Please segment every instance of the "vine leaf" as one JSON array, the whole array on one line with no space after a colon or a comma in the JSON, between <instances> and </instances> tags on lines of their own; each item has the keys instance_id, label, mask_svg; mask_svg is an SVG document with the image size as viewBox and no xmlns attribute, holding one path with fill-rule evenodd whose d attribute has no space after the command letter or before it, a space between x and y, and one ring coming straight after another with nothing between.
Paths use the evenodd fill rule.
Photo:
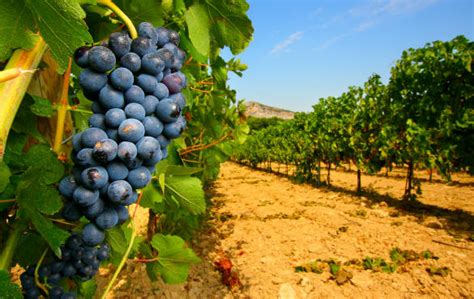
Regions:
<instances>
[{"instance_id":1,"label":"vine leaf","mask_svg":"<svg viewBox=\"0 0 474 299\"><path fill-rule=\"evenodd\" d=\"M199 3L195 3L187 9L184 15L186 22L188 26L189 36L193 44L198 51L203 55L208 56L210 49L210 37L209 18L204 5Z\"/></svg>"},{"instance_id":2,"label":"vine leaf","mask_svg":"<svg viewBox=\"0 0 474 299\"><path fill-rule=\"evenodd\" d=\"M18 285L11 282L9 273L5 270L0 270L0 289L2 292L1 297L4 298L20 299L23 298L20 288Z\"/></svg>"},{"instance_id":3,"label":"vine leaf","mask_svg":"<svg viewBox=\"0 0 474 299\"><path fill-rule=\"evenodd\" d=\"M10 57L12 50L17 48L30 49L34 46L38 36L32 33L35 29L35 25L30 11L23 0L5 0L0 3L0 63L6 60Z\"/></svg>"},{"instance_id":4,"label":"vine leaf","mask_svg":"<svg viewBox=\"0 0 474 299\"><path fill-rule=\"evenodd\" d=\"M153 0L120 0L115 2L124 12L132 21L136 25L142 22L149 22L156 26L160 26L164 23L162 15L162 7L160 4L161 1Z\"/></svg>"},{"instance_id":5,"label":"vine leaf","mask_svg":"<svg viewBox=\"0 0 474 299\"><path fill-rule=\"evenodd\" d=\"M49 100L39 96L31 95L30 95L33 99L34 100L34 104L30 106L30 109L32 113L38 116L46 117L50 117L54 114L54 110L53 106Z\"/></svg>"},{"instance_id":6,"label":"vine leaf","mask_svg":"<svg viewBox=\"0 0 474 299\"><path fill-rule=\"evenodd\" d=\"M179 202L181 206L182 206L194 214L200 214L205 212L206 205L203 191L202 186L200 179L194 177L184 176L167 176L165 187L167 192L171 193Z\"/></svg>"},{"instance_id":7,"label":"vine leaf","mask_svg":"<svg viewBox=\"0 0 474 299\"><path fill-rule=\"evenodd\" d=\"M81 298L90 299L94 298L95 292L96 294L97 285L96 280L93 278L91 279L80 283L78 287L79 294L81 295Z\"/></svg>"},{"instance_id":8,"label":"vine leaf","mask_svg":"<svg viewBox=\"0 0 474 299\"><path fill-rule=\"evenodd\" d=\"M88 31L88 28L83 19L87 16L80 6L77 0L45 0L41 1L27 0L28 5L32 12L39 28L40 33L50 48L52 55L58 63L58 72L63 73L68 65L69 59L77 48L87 43L92 43L92 38Z\"/></svg>"},{"instance_id":9,"label":"vine leaf","mask_svg":"<svg viewBox=\"0 0 474 299\"><path fill-rule=\"evenodd\" d=\"M220 49L228 45L233 55L236 55L243 51L248 45L252 38L252 35L254 30L251 22L246 13L249 8L249 4L244 0L235 0L230 3L226 1L216 0L205 0L206 8L209 12L211 23L216 25L212 27L213 31L213 39L214 37Z\"/></svg>"},{"instance_id":10,"label":"vine leaf","mask_svg":"<svg viewBox=\"0 0 474 299\"><path fill-rule=\"evenodd\" d=\"M188 276L189 269L192 264L200 263L199 257L189 248L186 249L184 240L177 236L157 234L155 234L151 242L152 247L159 252L158 261L151 264L153 272L159 273L165 282L171 284L176 284L185 282Z\"/></svg>"},{"instance_id":11,"label":"vine leaf","mask_svg":"<svg viewBox=\"0 0 474 299\"><path fill-rule=\"evenodd\" d=\"M9 184L10 180L11 173L9 168L7 164L2 161L0 161L0 193L2 193Z\"/></svg>"},{"instance_id":12,"label":"vine leaf","mask_svg":"<svg viewBox=\"0 0 474 299\"><path fill-rule=\"evenodd\" d=\"M22 234L20 238L15 252L14 261L18 263L21 266L25 268L30 265L32 261L38 261L43 253L47 246L45 240L35 232L29 232L25 234ZM31 245L34 244L34 246Z\"/></svg>"}]
</instances>

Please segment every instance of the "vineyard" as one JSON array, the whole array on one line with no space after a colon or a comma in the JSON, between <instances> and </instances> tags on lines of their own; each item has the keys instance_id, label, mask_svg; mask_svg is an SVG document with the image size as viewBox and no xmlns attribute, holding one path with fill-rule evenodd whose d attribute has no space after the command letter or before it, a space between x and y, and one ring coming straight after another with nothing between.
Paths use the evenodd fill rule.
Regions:
<instances>
[{"instance_id":1,"label":"vineyard","mask_svg":"<svg viewBox=\"0 0 474 299\"><path fill-rule=\"evenodd\" d=\"M242 77L248 67L238 59L255 37L248 0L1 0L0 5L0 298L237 298L406 297L431 296L468 297L473 293L474 189L474 109L473 42L461 34L448 41L433 41L420 48L406 50L393 64L387 84L375 73L361 86L352 86L339 96L318 99L310 112L294 112L265 105L265 114L277 111L285 118L249 118L245 103L230 86L232 76ZM256 111L261 104L246 102Z\"/></svg>"},{"instance_id":2,"label":"vineyard","mask_svg":"<svg viewBox=\"0 0 474 299\"><path fill-rule=\"evenodd\" d=\"M421 192L420 182L414 175L414 169L425 169L439 172L448 183L454 171L473 173L472 149L474 145L472 115L474 90L472 69L473 65L474 44L462 35L448 42L434 42L422 48L405 50L392 69L388 84L383 84L379 75L373 74L362 87L352 86L339 97L321 98L313 107L313 112L296 114L294 119L256 130L245 144L236 152L235 160L254 167L273 169L271 163L283 165L287 172L290 165L295 167L294 175L300 182L313 182L317 185L331 185L331 168L344 164L353 165L357 173L357 193L362 191L361 173L375 174L385 167L388 173L394 166L407 168L404 198L411 199ZM325 179L321 174L323 168L328 169Z\"/></svg>"}]
</instances>

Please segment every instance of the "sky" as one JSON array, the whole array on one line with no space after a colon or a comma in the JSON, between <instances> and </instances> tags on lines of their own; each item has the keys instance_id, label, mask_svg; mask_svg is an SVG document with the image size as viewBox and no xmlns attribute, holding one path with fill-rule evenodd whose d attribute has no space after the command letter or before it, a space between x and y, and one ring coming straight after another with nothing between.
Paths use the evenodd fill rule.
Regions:
<instances>
[{"instance_id":1,"label":"sky","mask_svg":"<svg viewBox=\"0 0 474 299\"><path fill-rule=\"evenodd\" d=\"M250 8L248 13L255 29L253 40L245 51L236 57L249 66L242 78L232 74L229 83L232 88L237 90L237 98L256 101L269 105L294 111L310 111L319 98L330 96L338 96L351 85L362 85L373 72L381 75L385 83L389 80L390 69L405 49L423 47L426 43L437 40L447 41L461 34L474 41L474 0L299 0L249 0ZM231 58L230 51L226 50L223 57Z\"/></svg>"}]
</instances>

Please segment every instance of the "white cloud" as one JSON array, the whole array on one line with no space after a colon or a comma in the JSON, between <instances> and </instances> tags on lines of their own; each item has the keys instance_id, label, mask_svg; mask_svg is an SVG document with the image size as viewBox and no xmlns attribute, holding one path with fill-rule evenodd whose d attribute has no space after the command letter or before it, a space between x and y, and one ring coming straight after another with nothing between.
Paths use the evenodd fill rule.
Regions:
<instances>
[{"instance_id":1,"label":"white cloud","mask_svg":"<svg viewBox=\"0 0 474 299\"><path fill-rule=\"evenodd\" d=\"M439 0L370 0L364 4L353 8L349 10L349 14L355 17L382 17L385 15L398 15L410 13L423 9L429 6L438 1Z\"/></svg>"},{"instance_id":2,"label":"white cloud","mask_svg":"<svg viewBox=\"0 0 474 299\"><path fill-rule=\"evenodd\" d=\"M346 33L345 33L333 37L329 39L324 42L318 47L317 46L317 50L323 50L328 48L334 44L338 42L350 34Z\"/></svg>"},{"instance_id":3,"label":"white cloud","mask_svg":"<svg viewBox=\"0 0 474 299\"><path fill-rule=\"evenodd\" d=\"M283 41L275 45L271 51L270 50L270 54L276 54L285 50L290 46L299 40L303 37L303 32L301 31L297 31L299 32L295 32L290 35Z\"/></svg>"}]
</instances>

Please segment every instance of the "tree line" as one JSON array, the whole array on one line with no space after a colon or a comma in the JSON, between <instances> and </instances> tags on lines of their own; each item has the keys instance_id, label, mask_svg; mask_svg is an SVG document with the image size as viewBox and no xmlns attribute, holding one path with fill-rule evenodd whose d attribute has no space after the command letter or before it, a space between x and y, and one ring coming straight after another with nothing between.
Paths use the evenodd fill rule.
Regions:
<instances>
[{"instance_id":1,"label":"tree line","mask_svg":"<svg viewBox=\"0 0 474 299\"><path fill-rule=\"evenodd\" d=\"M373 174L385 167L390 170L394 166L407 168L404 198L408 199L414 196L413 189L419 189L419 181L414 179L414 168L436 170L449 182L453 171L466 171L472 175L474 171L474 159L472 153L474 146L474 77L472 72L474 48L473 43L464 36L459 36L447 42L436 41L426 44L423 48L405 50L392 68L388 83L384 84L379 75L374 74L361 86L351 86L338 97L320 98L310 113L297 113L292 120L274 123L259 130L254 130L246 142L234 155L235 160L255 167L261 163L276 163L296 166L295 176L303 181L330 184L331 166L337 166L343 163L353 163L357 169L357 192L361 191L361 172ZM323 181L321 171L323 167L327 167L327 178Z\"/></svg>"}]
</instances>

